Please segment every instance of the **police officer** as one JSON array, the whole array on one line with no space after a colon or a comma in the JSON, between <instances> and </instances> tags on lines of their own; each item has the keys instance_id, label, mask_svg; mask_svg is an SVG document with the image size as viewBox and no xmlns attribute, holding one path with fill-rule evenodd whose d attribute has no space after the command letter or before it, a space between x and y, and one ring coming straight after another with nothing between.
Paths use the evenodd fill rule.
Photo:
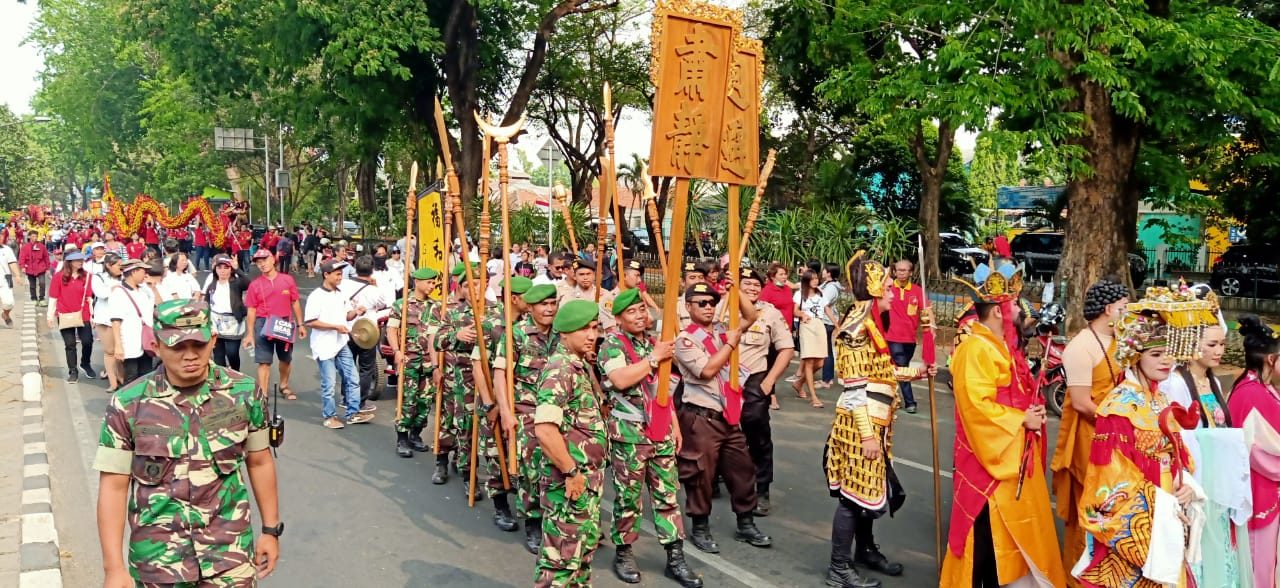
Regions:
<instances>
[{"instance_id":1,"label":"police officer","mask_svg":"<svg viewBox=\"0 0 1280 588\"><path fill-rule=\"evenodd\" d=\"M603 398L588 358L594 351L598 336L598 305L584 300L568 301L557 313L553 325L561 340L548 362L538 390L534 421L535 433L546 459L543 470L544 490L542 498L544 539L535 574L535 588L591 585L591 562L600 538L600 508L608 449L608 436L603 413Z\"/></svg>"},{"instance_id":2,"label":"police officer","mask_svg":"<svg viewBox=\"0 0 1280 588\"><path fill-rule=\"evenodd\" d=\"M597 360L611 409L608 419L612 483L616 497L611 535L616 551L613 569L618 578L627 583L639 583L641 578L632 548L638 537L636 526L643 512L641 500L646 487L653 501L654 525L661 543L667 551L665 574L687 588L700 588L704 582L689 570L683 551L684 526L678 503L679 486L675 456L682 443L680 429L667 423L666 430L660 430L649 419L652 410L671 410L656 405L656 376L658 363L672 358L673 342L656 342L648 332L649 315L639 289L624 290L614 301L611 309L619 327L603 336Z\"/></svg>"},{"instance_id":3,"label":"police officer","mask_svg":"<svg viewBox=\"0 0 1280 588\"><path fill-rule=\"evenodd\" d=\"M771 507L768 491L773 478L773 444L771 434L769 399L775 386L794 356L794 343L789 326L774 305L759 301L764 279L755 269L743 267L740 273L739 288L744 301L754 306L758 316L741 338L740 363L744 372L749 374L743 385L743 404L741 425L752 460L756 467L756 484L757 504L753 513L757 516L769 516ZM770 347L777 353L770 362Z\"/></svg>"},{"instance_id":4,"label":"police officer","mask_svg":"<svg viewBox=\"0 0 1280 588\"><path fill-rule=\"evenodd\" d=\"M704 265L693 262L686 262L683 267L683 281L681 285L681 294L677 301L677 317L679 321L679 328L684 329L690 325L690 314L685 302L685 293L693 286L699 283L705 283L708 271Z\"/></svg>"},{"instance_id":5,"label":"police officer","mask_svg":"<svg viewBox=\"0 0 1280 588\"><path fill-rule=\"evenodd\" d=\"M677 413L684 443L677 455L680 477L686 491L686 510L694 523L690 539L697 549L710 553L719 553L719 547L709 529L713 480L716 473L721 472L729 489L733 510L737 516L735 539L759 547L769 547L772 540L754 525L753 512L757 504L755 485L755 470L740 423L742 404L741 392L731 389L728 369L732 349L739 344L742 334L751 328L757 318L755 305L742 298L740 304L743 319L739 329L729 330L714 320L719 294L707 283L697 283L685 291L685 299L692 323L677 336L675 348L675 360L683 379L683 401Z\"/></svg>"},{"instance_id":6,"label":"police officer","mask_svg":"<svg viewBox=\"0 0 1280 588\"><path fill-rule=\"evenodd\" d=\"M422 267L413 272L414 285L408 296L407 325L400 324L407 298L400 298L393 305L387 324L387 341L395 355L395 360L402 378L404 391L400 409L400 419L396 422L397 454L404 459L412 457L414 451L425 452L430 448L421 435L431 409L433 392L428 374L434 363L433 354L425 353L421 342L426 330L426 316L435 310L435 304L428 296L439 287L439 272L429 267ZM400 348L400 331L405 329L404 348Z\"/></svg>"},{"instance_id":7,"label":"police officer","mask_svg":"<svg viewBox=\"0 0 1280 588\"><path fill-rule=\"evenodd\" d=\"M595 268L592 262L581 259L575 259L571 264L571 280L568 287L560 289L558 293L558 301L562 305L571 300L584 300L597 302L597 288L595 284ZM600 309L600 315L598 319L601 324L601 329L606 330L614 326L613 316L608 312L614 295L613 291L605 290L600 292L597 305Z\"/></svg>"},{"instance_id":8,"label":"police officer","mask_svg":"<svg viewBox=\"0 0 1280 588\"><path fill-rule=\"evenodd\" d=\"M106 412L94 466L101 473L98 512L106 588L181 586L249 587L273 572L279 555L278 537L284 532L278 509L275 465L270 451L266 394L251 378L210 363L215 340L206 302L175 300L162 303L154 312L156 351L162 365L155 371L122 387L112 396ZM251 524L249 494L239 471L245 463L264 526L255 546ZM130 558L126 571L122 544L126 515L130 523Z\"/></svg>"},{"instance_id":9,"label":"police officer","mask_svg":"<svg viewBox=\"0 0 1280 588\"><path fill-rule=\"evenodd\" d=\"M543 544L542 525L543 517L540 502L543 460L541 448L534 434L534 414L537 403L538 386L550 358L558 343L558 337L552 328L557 313L556 286L549 284L541 284L533 286L520 297L528 310L528 314L513 326L514 407L510 405L506 388L506 365L505 338L499 340L497 351L492 362L495 393L506 438L513 436L517 439L519 474L517 478L517 514L525 520L526 539L525 547L530 553L537 554Z\"/></svg>"}]
</instances>

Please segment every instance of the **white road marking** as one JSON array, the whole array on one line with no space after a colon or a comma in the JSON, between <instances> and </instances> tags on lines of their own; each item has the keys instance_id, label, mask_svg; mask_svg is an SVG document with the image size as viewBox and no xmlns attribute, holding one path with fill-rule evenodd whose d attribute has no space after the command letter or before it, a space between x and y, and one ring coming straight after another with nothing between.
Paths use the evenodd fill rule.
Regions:
<instances>
[{"instance_id":1,"label":"white road marking","mask_svg":"<svg viewBox=\"0 0 1280 588\"><path fill-rule=\"evenodd\" d=\"M919 463L908 459L896 457L892 460L896 463L921 471L932 474L933 470L932 466ZM945 470L940 471L940 476L950 479L953 477L952 472Z\"/></svg>"},{"instance_id":2,"label":"white road marking","mask_svg":"<svg viewBox=\"0 0 1280 588\"><path fill-rule=\"evenodd\" d=\"M22 494L22 504L26 505L37 504L51 504L51 495L49 487L36 489L24 490Z\"/></svg>"},{"instance_id":3,"label":"white road marking","mask_svg":"<svg viewBox=\"0 0 1280 588\"><path fill-rule=\"evenodd\" d=\"M43 570L30 571L21 573L20 577L19 588L62 588L63 584L60 569L47 569Z\"/></svg>"},{"instance_id":4,"label":"white road marking","mask_svg":"<svg viewBox=\"0 0 1280 588\"><path fill-rule=\"evenodd\" d=\"M22 523L22 543L49 543L58 544L58 538L52 513L36 513L21 515Z\"/></svg>"}]
</instances>

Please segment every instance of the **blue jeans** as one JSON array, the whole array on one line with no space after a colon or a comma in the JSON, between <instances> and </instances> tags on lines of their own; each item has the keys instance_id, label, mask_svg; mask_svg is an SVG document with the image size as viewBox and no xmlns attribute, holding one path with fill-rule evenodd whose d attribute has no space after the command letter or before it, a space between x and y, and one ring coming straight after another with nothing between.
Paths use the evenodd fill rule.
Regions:
<instances>
[{"instance_id":1,"label":"blue jeans","mask_svg":"<svg viewBox=\"0 0 1280 588\"><path fill-rule=\"evenodd\" d=\"M827 355L823 362L821 380L825 382L833 382L835 379L834 366L833 337L834 325L827 324L825 326L827 337Z\"/></svg>"},{"instance_id":2,"label":"blue jeans","mask_svg":"<svg viewBox=\"0 0 1280 588\"><path fill-rule=\"evenodd\" d=\"M327 419L336 416L336 405L334 396L335 372L341 371L343 386L344 403L346 408L345 418L349 419L359 411L361 403L359 381L355 366L354 359L349 348L344 345L335 357L327 360L318 360L321 384L322 410L322 418Z\"/></svg>"},{"instance_id":3,"label":"blue jeans","mask_svg":"<svg viewBox=\"0 0 1280 588\"><path fill-rule=\"evenodd\" d=\"M916 343L888 342L892 360L895 366L904 367L909 366L915 352L916 347ZM905 405L916 405L913 393L911 382L899 382L899 391Z\"/></svg>"}]
</instances>

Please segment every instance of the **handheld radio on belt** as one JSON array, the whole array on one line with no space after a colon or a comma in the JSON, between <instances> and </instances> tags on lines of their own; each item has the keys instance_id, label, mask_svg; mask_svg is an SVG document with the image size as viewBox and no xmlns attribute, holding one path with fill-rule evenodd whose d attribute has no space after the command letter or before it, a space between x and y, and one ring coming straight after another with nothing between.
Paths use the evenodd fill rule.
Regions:
<instances>
[{"instance_id":1,"label":"handheld radio on belt","mask_svg":"<svg viewBox=\"0 0 1280 588\"><path fill-rule=\"evenodd\" d=\"M278 413L278 400L280 392L278 383L274 388L272 396L271 417L268 424L269 432L269 444L274 450L283 444L285 432L284 427L285 425L283 416Z\"/></svg>"}]
</instances>

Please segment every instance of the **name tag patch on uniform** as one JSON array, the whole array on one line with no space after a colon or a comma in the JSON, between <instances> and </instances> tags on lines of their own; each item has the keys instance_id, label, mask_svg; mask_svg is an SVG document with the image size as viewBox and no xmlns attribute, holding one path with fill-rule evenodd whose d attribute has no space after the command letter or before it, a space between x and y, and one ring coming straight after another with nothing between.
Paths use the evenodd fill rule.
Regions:
<instances>
[{"instance_id":1,"label":"name tag patch on uniform","mask_svg":"<svg viewBox=\"0 0 1280 588\"><path fill-rule=\"evenodd\" d=\"M202 424L205 428L214 429L226 428L247 420L243 407L235 405L231 405L224 408L219 408L200 420Z\"/></svg>"},{"instance_id":2,"label":"name tag patch on uniform","mask_svg":"<svg viewBox=\"0 0 1280 588\"><path fill-rule=\"evenodd\" d=\"M167 437L173 437L181 434L181 430L177 428L157 425L141 425L134 428L135 435L141 435Z\"/></svg>"}]
</instances>

